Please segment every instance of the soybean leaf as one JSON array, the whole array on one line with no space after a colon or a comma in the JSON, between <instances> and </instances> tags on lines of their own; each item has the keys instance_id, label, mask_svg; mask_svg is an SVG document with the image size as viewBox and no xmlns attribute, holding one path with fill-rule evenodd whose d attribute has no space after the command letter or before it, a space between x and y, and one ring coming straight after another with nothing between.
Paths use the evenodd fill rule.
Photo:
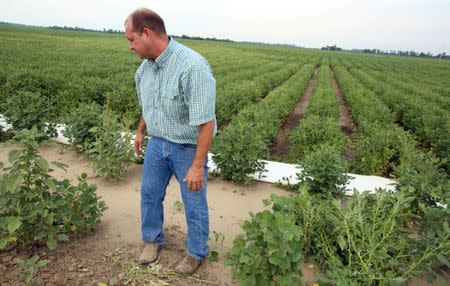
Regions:
<instances>
[{"instance_id":1,"label":"soybean leaf","mask_svg":"<svg viewBox=\"0 0 450 286\"><path fill-rule=\"evenodd\" d=\"M37 265L38 268L45 266L47 263L48 265L49 260L41 260L39 261L38 261L36 265Z\"/></svg>"},{"instance_id":2,"label":"soybean leaf","mask_svg":"<svg viewBox=\"0 0 450 286\"><path fill-rule=\"evenodd\" d=\"M55 249L56 247L57 242L53 235L49 235L47 241L47 247L51 250Z\"/></svg>"},{"instance_id":3,"label":"soybean leaf","mask_svg":"<svg viewBox=\"0 0 450 286\"><path fill-rule=\"evenodd\" d=\"M346 242L344 238L340 235L339 235L337 239L339 241L337 241L341 250L345 250L346 246Z\"/></svg>"},{"instance_id":4,"label":"soybean leaf","mask_svg":"<svg viewBox=\"0 0 450 286\"><path fill-rule=\"evenodd\" d=\"M11 193L15 191L17 188L22 182L24 178L22 174L18 173L16 173L7 177L7 191Z\"/></svg>"},{"instance_id":5,"label":"soybean leaf","mask_svg":"<svg viewBox=\"0 0 450 286\"><path fill-rule=\"evenodd\" d=\"M52 180L48 178L47 177L44 181L45 185L49 188L55 190L56 190L56 186L53 180Z\"/></svg>"},{"instance_id":6,"label":"soybean leaf","mask_svg":"<svg viewBox=\"0 0 450 286\"><path fill-rule=\"evenodd\" d=\"M8 156L8 160L11 164L20 156L21 150L13 150L9 152Z\"/></svg>"},{"instance_id":7,"label":"soybean leaf","mask_svg":"<svg viewBox=\"0 0 450 286\"><path fill-rule=\"evenodd\" d=\"M8 223L7 226L9 233L12 233L20 227L22 223L19 217L8 217L7 220Z\"/></svg>"},{"instance_id":8,"label":"soybean leaf","mask_svg":"<svg viewBox=\"0 0 450 286\"><path fill-rule=\"evenodd\" d=\"M8 242L18 241L17 240L17 238L13 236L9 236L9 237L0 238L0 249L1 249L5 248Z\"/></svg>"},{"instance_id":9,"label":"soybean leaf","mask_svg":"<svg viewBox=\"0 0 450 286\"><path fill-rule=\"evenodd\" d=\"M219 257L219 255L217 251L211 251L210 255L208 257L208 261L213 262L217 262Z\"/></svg>"},{"instance_id":10,"label":"soybean leaf","mask_svg":"<svg viewBox=\"0 0 450 286\"><path fill-rule=\"evenodd\" d=\"M49 165L47 161L45 159L41 158L37 158L35 161L37 166L43 170L44 172L48 172L49 170Z\"/></svg>"},{"instance_id":11,"label":"soybean leaf","mask_svg":"<svg viewBox=\"0 0 450 286\"><path fill-rule=\"evenodd\" d=\"M26 262L22 259L16 258L14 258L15 263L18 265L24 265L25 263Z\"/></svg>"},{"instance_id":12,"label":"soybean leaf","mask_svg":"<svg viewBox=\"0 0 450 286\"><path fill-rule=\"evenodd\" d=\"M66 168L69 166L65 164L60 162L54 161L52 162L50 162L58 168L63 170L66 171L68 170Z\"/></svg>"}]
</instances>

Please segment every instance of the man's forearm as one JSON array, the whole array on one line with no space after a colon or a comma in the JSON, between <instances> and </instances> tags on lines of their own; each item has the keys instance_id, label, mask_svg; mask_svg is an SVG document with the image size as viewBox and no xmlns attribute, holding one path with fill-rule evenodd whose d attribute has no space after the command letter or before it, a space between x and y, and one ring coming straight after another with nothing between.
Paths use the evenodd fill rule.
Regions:
<instances>
[{"instance_id":1,"label":"man's forearm","mask_svg":"<svg viewBox=\"0 0 450 286\"><path fill-rule=\"evenodd\" d=\"M143 117L142 116L137 129L137 134L141 134L144 135L146 130L146 125L145 121Z\"/></svg>"},{"instance_id":2,"label":"man's forearm","mask_svg":"<svg viewBox=\"0 0 450 286\"><path fill-rule=\"evenodd\" d=\"M194 158L193 165L197 167L203 167L206 158L208 153L208 151L212 141L215 124L215 120L213 120L208 122L201 125L200 124L199 131L198 140L196 153Z\"/></svg>"}]
</instances>

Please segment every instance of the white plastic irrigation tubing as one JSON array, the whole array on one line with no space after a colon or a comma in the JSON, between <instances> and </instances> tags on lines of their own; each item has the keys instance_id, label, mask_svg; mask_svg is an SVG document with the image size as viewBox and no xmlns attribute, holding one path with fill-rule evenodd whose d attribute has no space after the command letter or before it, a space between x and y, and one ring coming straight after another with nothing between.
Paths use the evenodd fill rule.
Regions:
<instances>
[{"instance_id":1,"label":"white plastic irrigation tubing","mask_svg":"<svg viewBox=\"0 0 450 286\"><path fill-rule=\"evenodd\" d=\"M293 184L298 183L297 176L296 174L301 171L301 167L297 165L283 163L271 161L261 160L266 163L264 172L258 173L251 175L252 178L258 181L273 183L282 183L287 184L288 182L284 178L289 178L289 183ZM346 186L347 191L346 195L352 195L354 190L360 192L367 191L374 192L379 188L395 191L395 182L396 181L377 176L367 176L348 173L351 178ZM63 131L65 128L65 124L59 124L56 126L57 134L56 141L63 144L70 144L67 138L63 135ZM209 172L213 171L217 168L212 158L212 154L208 153L208 162ZM7 124L5 118L0 113L0 125L6 130L10 129L11 125Z\"/></svg>"}]
</instances>

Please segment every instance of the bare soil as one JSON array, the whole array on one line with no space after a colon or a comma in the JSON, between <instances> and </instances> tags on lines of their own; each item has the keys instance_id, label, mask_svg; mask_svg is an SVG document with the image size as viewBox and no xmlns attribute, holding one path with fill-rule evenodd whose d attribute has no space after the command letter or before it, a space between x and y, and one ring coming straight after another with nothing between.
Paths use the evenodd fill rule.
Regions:
<instances>
[{"instance_id":1,"label":"bare soil","mask_svg":"<svg viewBox=\"0 0 450 286\"><path fill-rule=\"evenodd\" d=\"M346 102L339 87L335 77L333 73L332 83L338 100L340 113L339 123L341 127L341 129L347 136L351 136L355 127L351 114L348 109L347 106Z\"/></svg>"},{"instance_id":2,"label":"bare soil","mask_svg":"<svg viewBox=\"0 0 450 286\"><path fill-rule=\"evenodd\" d=\"M317 68L308 83L303 95L290 114L286 118L280 131L277 135L277 137L274 143L270 148L270 154L274 156L278 156L285 155L289 153L290 147L289 135L292 130L297 127L301 119L303 119L306 115L306 111L309 105L312 94L313 93L314 85L317 75Z\"/></svg>"},{"instance_id":3,"label":"bare soil","mask_svg":"<svg viewBox=\"0 0 450 286\"><path fill-rule=\"evenodd\" d=\"M88 174L89 182L97 185L97 192L107 204L108 208L105 212L101 223L95 232L85 237L73 238L67 243L60 243L54 251L50 251L44 245L33 250L16 248L6 251L0 252L0 285L23 285L18 275L13 271L17 268L13 258L28 258L35 254L39 254L41 258L51 261L39 271L36 281L43 285L97 285L101 282L110 284L111 279L118 285L144 285L128 278L129 265L137 266L137 260L144 245L141 240L140 225L140 180L142 165L133 164L127 170L124 180L118 183L111 183L93 173L89 161L82 155L65 146L57 144L53 146L40 147L41 155L49 161L59 161L69 166L67 173L56 169L52 174L58 178L67 178L73 183L77 183L77 177L84 172ZM225 254L231 247L234 237L243 231L240 226L243 221L249 218L249 213L264 210L263 199L269 198L271 194L288 195L285 191L278 189L267 183L254 182L246 186L234 184L210 176L208 184L208 198L210 214L210 223L211 239L209 243L211 250L219 252L219 260L215 262L205 261L197 271L195 277L202 280L176 276L162 279L173 285L240 285L232 276L231 269L224 266ZM165 231L167 239L166 248L161 251L158 262L162 267L162 272L170 272L185 253L184 241L186 236L186 227L184 213L180 206L181 198L178 182L173 178L168 187L165 202ZM315 280L314 266L305 266L304 281L311 283ZM17 146L0 146L0 161L5 162L9 151ZM148 274L148 285L164 285L156 283L161 279ZM215 241L213 231L225 240ZM118 259L120 263L114 262L110 257ZM122 265L128 263L128 268Z\"/></svg>"}]
</instances>

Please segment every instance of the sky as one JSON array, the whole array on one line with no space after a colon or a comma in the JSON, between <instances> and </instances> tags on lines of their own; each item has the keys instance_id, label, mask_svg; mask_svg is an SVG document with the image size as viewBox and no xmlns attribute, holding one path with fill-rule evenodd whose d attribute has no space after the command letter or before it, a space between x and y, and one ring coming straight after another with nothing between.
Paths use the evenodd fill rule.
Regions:
<instances>
[{"instance_id":1,"label":"sky","mask_svg":"<svg viewBox=\"0 0 450 286\"><path fill-rule=\"evenodd\" d=\"M124 19L134 10L143 7L152 9L164 19L167 32L172 35L182 35L223 38L239 41L248 41L291 44L309 48L318 48L328 45L334 45L346 49L374 48L384 50L410 50L436 53L445 52L450 55L450 0L341 0L337 1L327 0L301 1L274 0L208 0L166 0L162 1L116 0L0 0L0 21L42 26L66 26L96 29L108 29L123 30Z\"/></svg>"}]
</instances>

